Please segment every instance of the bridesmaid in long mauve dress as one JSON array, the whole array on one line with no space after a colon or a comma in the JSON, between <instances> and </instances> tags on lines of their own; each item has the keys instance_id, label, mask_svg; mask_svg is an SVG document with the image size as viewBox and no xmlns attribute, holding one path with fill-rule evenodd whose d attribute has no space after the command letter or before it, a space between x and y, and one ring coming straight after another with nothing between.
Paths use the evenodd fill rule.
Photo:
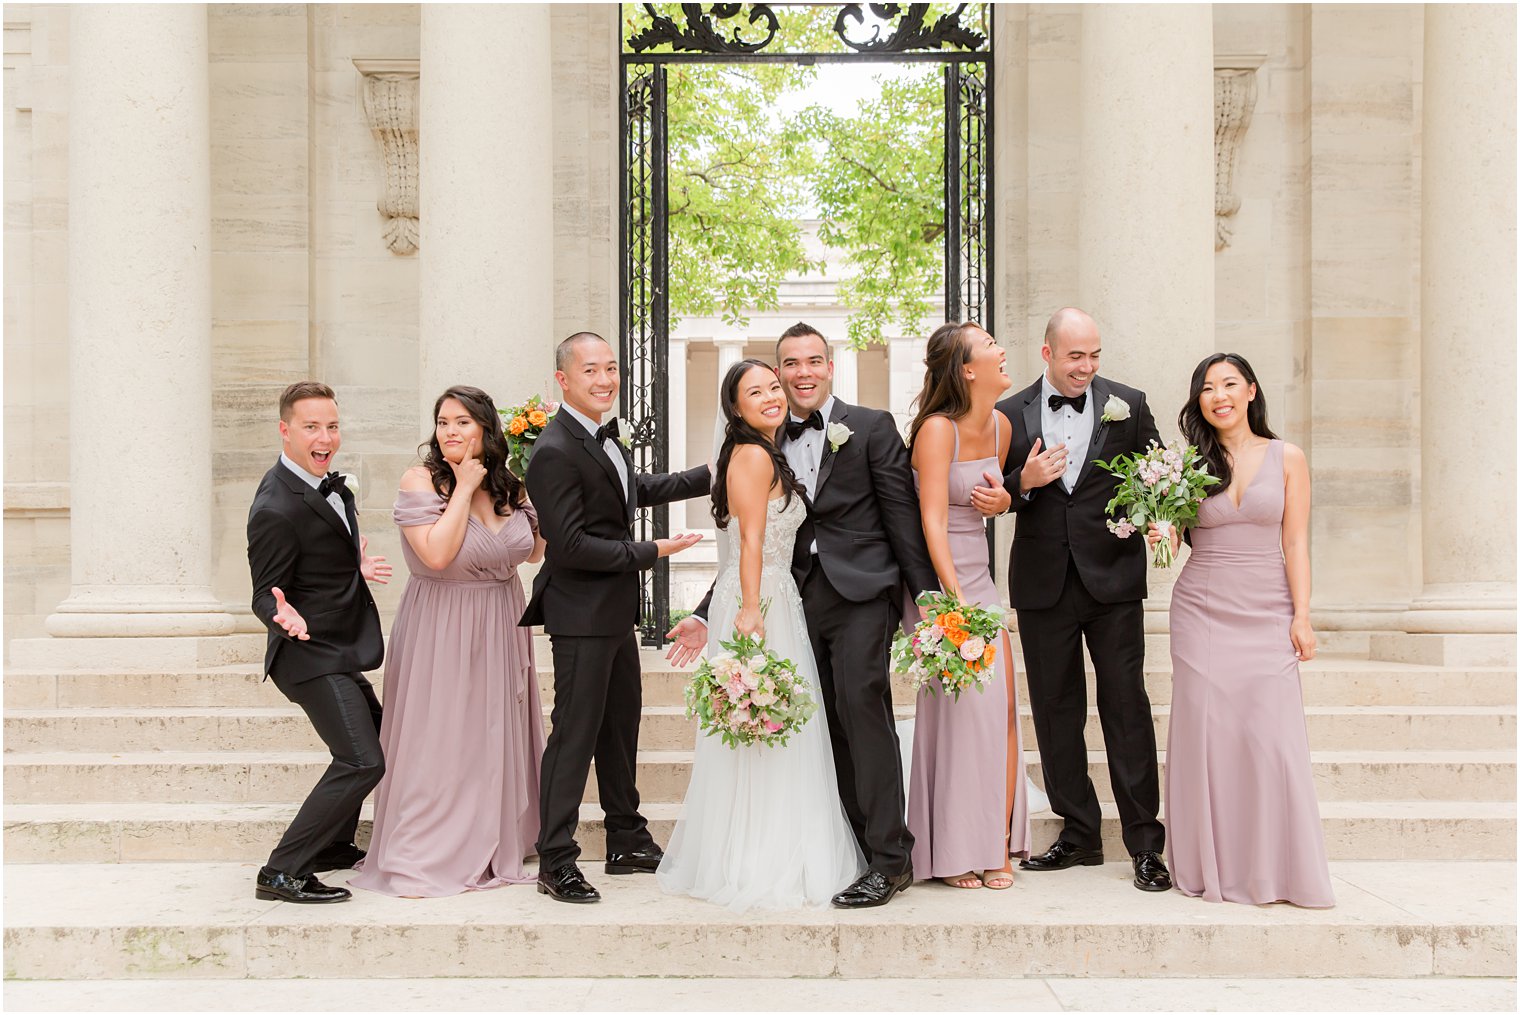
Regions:
<instances>
[{"instance_id":1,"label":"bridesmaid in long mauve dress","mask_svg":"<svg viewBox=\"0 0 1520 1015\"><path fill-rule=\"evenodd\" d=\"M383 686L385 709L380 735L387 771L376 792L374 828L368 854L349 884L392 896L433 897L535 880L523 867L538 836L538 778L544 735L530 630L516 625L525 603L517 566L543 557L534 510L508 468L500 419L488 394L473 387L456 386L440 397L435 407L435 432L423 461L404 475L394 511L410 576L392 628Z\"/></svg>"},{"instance_id":2,"label":"bridesmaid in long mauve dress","mask_svg":"<svg viewBox=\"0 0 1520 1015\"><path fill-rule=\"evenodd\" d=\"M1027 856L1031 839L1010 641L1005 631L996 646L993 679L979 691L963 692L958 699L924 688L917 697L908 793L908 824L914 838L912 865L917 878L938 877L954 887L1005 889L1012 886L1011 855ZM1002 601L991 576L983 516L976 507L976 487L1001 494L1002 461L1011 438L994 403L1011 384L1004 369L1005 354L989 334L973 324L946 324L927 342L925 383L912 429L912 459L930 557L944 589L956 592L963 602L1002 612ZM963 442L986 454L960 461Z\"/></svg>"},{"instance_id":3,"label":"bridesmaid in long mauve dress","mask_svg":"<svg viewBox=\"0 0 1520 1015\"><path fill-rule=\"evenodd\" d=\"M1203 504L1190 536L1193 549L1173 589L1170 614L1173 691L1166 770L1167 853L1175 884L1183 893L1214 901L1260 904L1282 901L1316 909L1335 905L1312 773L1298 664L1314 657L1315 639L1309 619L1310 571L1308 550L1309 474L1303 451L1276 438L1267 425L1265 399L1246 360L1230 353L1206 358L1194 372L1189 400L1178 420L1185 439L1198 447L1221 482Z\"/></svg>"}]
</instances>

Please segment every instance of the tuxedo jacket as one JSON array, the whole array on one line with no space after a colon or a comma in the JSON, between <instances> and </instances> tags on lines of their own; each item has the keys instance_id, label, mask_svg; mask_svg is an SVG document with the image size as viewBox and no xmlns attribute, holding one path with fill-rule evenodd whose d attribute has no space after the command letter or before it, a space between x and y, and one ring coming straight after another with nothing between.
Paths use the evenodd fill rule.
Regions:
<instances>
[{"instance_id":1,"label":"tuxedo jacket","mask_svg":"<svg viewBox=\"0 0 1520 1015\"><path fill-rule=\"evenodd\" d=\"M627 634L638 621L640 572L653 566L658 558L656 542L634 540L633 527L636 509L707 494L711 478L706 464L679 474L638 474L626 450L623 455L629 480L625 487L601 443L567 412L557 413L535 443L526 476L527 492L538 513L540 532L547 542L545 561L534 581L532 597L519 622L521 626L542 625L550 635L599 636Z\"/></svg>"},{"instance_id":2,"label":"tuxedo jacket","mask_svg":"<svg viewBox=\"0 0 1520 1015\"><path fill-rule=\"evenodd\" d=\"M1094 430L1073 490L1069 494L1060 478L1034 490L1026 501L1020 488L1020 473L1035 439L1042 436L1041 380L997 404L1012 425L1012 437L1005 465L1005 487L1013 499L1010 510L1017 514L1009 565L1010 596L1014 609L1042 609L1054 606L1061 593L1070 560L1074 561L1082 582L1097 601L1110 604L1144 599L1147 595L1145 541L1141 533L1122 540L1107 529L1106 506L1118 487L1118 478L1092 464L1127 452L1143 451L1160 437L1143 391L1095 375L1089 387ZM1115 394L1130 406L1129 419L1104 423L1101 419L1105 402Z\"/></svg>"},{"instance_id":3,"label":"tuxedo jacket","mask_svg":"<svg viewBox=\"0 0 1520 1015\"><path fill-rule=\"evenodd\" d=\"M296 684L325 674L359 672L376 668L383 661L384 647L378 610L360 570L361 560L357 514L353 494L346 489L341 493L349 525L347 530L326 499L278 460L259 483L247 520L248 554L253 589L252 610L269 630L263 671L279 685ZM272 620L277 609L271 589L276 586L307 623L310 640L293 639Z\"/></svg>"},{"instance_id":4,"label":"tuxedo jacket","mask_svg":"<svg viewBox=\"0 0 1520 1015\"><path fill-rule=\"evenodd\" d=\"M846 599L858 603L884 597L900 608L900 586L906 584L911 595L940 586L928 554L908 452L893 416L888 412L846 403L835 396L829 422L845 424L853 433L835 452L825 438L814 493L808 503L809 515L798 531L793 558L793 578L800 589L815 562L810 547L817 540L817 563L835 589ZM711 588L695 612L700 617L707 618L712 594Z\"/></svg>"}]
</instances>

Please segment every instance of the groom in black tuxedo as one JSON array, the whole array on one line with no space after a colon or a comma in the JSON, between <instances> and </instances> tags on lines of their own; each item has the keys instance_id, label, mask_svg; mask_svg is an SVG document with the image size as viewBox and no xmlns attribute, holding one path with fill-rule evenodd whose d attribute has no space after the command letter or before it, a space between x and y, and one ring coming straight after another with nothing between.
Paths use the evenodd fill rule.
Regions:
<instances>
[{"instance_id":1,"label":"groom in black tuxedo","mask_svg":"<svg viewBox=\"0 0 1520 1015\"><path fill-rule=\"evenodd\" d=\"M590 764L595 759L601 807L605 813L607 875L655 871L663 855L640 812L634 772L643 694L636 627L639 610L640 573L661 558L695 545L700 536L684 535L651 541L634 540L632 526L637 508L705 495L711 484L706 464L679 474L645 475L636 473L627 449L631 430L618 418L602 419L618 401L620 378L614 352L603 338L585 331L562 341L556 350L556 379L563 392L561 407L536 443L525 478L529 496L537 510L548 551L520 625L543 625L551 640L554 670L552 725L541 761L538 891L562 902L593 903L601 898L575 864L580 852L574 836Z\"/></svg>"},{"instance_id":2,"label":"groom in black tuxedo","mask_svg":"<svg viewBox=\"0 0 1520 1015\"><path fill-rule=\"evenodd\" d=\"M813 327L800 322L785 331L776 346L779 371L791 410L781 448L808 497L809 516L797 533L792 574L800 591L824 700L842 803L868 864L867 873L832 899L840 909L881 906L910 885L913 838L906 825L903 778L891 696L888 650L901 616L903 585L914 593L940 587L923 536L917 498L905 444L891 413L846 403L831 394L833 364L827 342ZM669 634L676 642L671 659L683 665L705 646L710 590L696 611Z\"/></svg>"},{"instance_id":3,"label":"groom in black tuxedo","mask_svg":"<svg viewBox=\"0 0 1520 1015\"><path fill-rule=\"evenodd\" d=\"M1161 440L1143 392L1097 375L1100 347L1098 328L1087 313L1067 307L1050 318L1042 351L1048 370L1037 382L997 404L1013 426L1008 463L1023 463L1004 477L1017 519L1010 561L1010 596L1017 613L1035 729L1051 808L1064 819L1064 830L1047 852L1021 862L1021 869L1041 871L1103 863L1100 807L1089 774L1084 729L1088 709L1082 647L1084 637L1096 671L1097 704L1125 846L1133 859L1135 887L1160 892L1172 887L1164 861L1155 736L1149 699L1144 684L1143 601L1147 594L1145 540L1121 540L1107 530L1105 508L1119 481L1092 462L1143 449Z\"/></svg>"},{"instance_id":4,"label":"groom in black tuxedo","mask_svg":"<svg viewBox=\"0 0 1520 1015\"><path fill-rule=\"evenodd\" d=\"M363 672L380 666L384 650L379 615L365 580L385 583L392 570L382 557L370 557L359 531L355 500L338 471L328 472L341 443L337 405L331 388L307 380L287 387L280 400L281 455L258 486L247 521L248 551L253 591L252 610L269 630L264 670L283 694L305 711L333 759L255 880L257 898L304 903L340 902L351 897L348 889L321 884L314 871L349 868L366 855L353 844L361 802L382 778L384 763L378 735L382 708Z\"/></svg>"}]
</instances>

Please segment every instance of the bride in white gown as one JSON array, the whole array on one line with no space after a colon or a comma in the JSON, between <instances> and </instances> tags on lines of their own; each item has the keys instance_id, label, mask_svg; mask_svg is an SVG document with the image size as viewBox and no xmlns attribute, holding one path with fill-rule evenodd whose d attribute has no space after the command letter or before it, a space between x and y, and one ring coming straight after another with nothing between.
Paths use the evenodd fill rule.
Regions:
<instances>
[{"instance_id":1,"label":"bride in white gown","mask_svg":"<svg viewBox=\"0 0 1520 1015\"><path fill-rule=\"evenodd\" d=\"M727 432L714 468L713 511L728 522L719 532L719 571L711 603L707 652L710 658L735 631L763 634L768 649L794 662L819 710L782 746L727 747L720 738L698 734L692 773L681 815L657 873L658 882L666 893L693 895L739 912L752 908L779 909L824 905L863 872L865 864L840 802L828 728L799 592L790 573L795 536L807 513L800 488L775 443L786 416L787 402L774 369L759 360L746 360L732 367L721 384L720 405Z\"/></svg>"}]
</instances>

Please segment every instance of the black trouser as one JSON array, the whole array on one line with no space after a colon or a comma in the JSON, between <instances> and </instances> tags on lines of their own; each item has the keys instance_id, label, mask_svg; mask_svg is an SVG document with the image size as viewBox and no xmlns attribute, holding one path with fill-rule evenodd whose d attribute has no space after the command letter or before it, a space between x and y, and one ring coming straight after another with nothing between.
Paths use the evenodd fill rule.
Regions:
<instances>
[{"instance_id":1,"label":"black trouser","mask_svg":"<svg viewBox=\"0 0 1520 1015\"><path fill-rule=\"evenodd\" d=\"M267 861L270 868L298 877L312 873L314 860L327 846L353 842L362 802L384 775L384 761L379 737L382 709L371 684L360 672L323 675L300 683L278 685L284 695L303 709L332 755L332 762L312 790Z\"/></svg>"},{"instance_id":2,"label":"black trouser","mask_svg":"<svg viewBox=\"0 0 1520 1015\"><path fill-rule=\"evenodd\" d=\"M655 843L639 810L639 796L636 786L636 756L642 705L642 681L636 634L632 631L616 636L551 636L555 691L551 729L542 758L540 784L540 839L537 847L541 871L551 871L576 860L581 853L574 836L591 763L595 759L600 801L605 817L607 853L624 853L652 847Z\"/></svg>"},{"instance_id":3,"label":"black trouser","mask_svg":"<svg viewBox=\"0 0 1520 1015\"><path fill-rule=\"evenodd\" d=\"M900 616L897 607L881 598L862 603L847 600L835 589L815 559L801 591L806 610L809 635L819 675L843 807L870 868L892 879L909 869L913 840L905 821L904 782L893 711L888 663L890 640Z\"/></svg>"},{"instance_id":4,"label":"black trouser","mask_svg":"<svg viewBox=\"0 0 1520 1015\"><path fill-rule=\"evenodd\" d=\"M1094 599L1083 584L1073 561L1069 563L1061 595L1050 609L1018 609L1018 627L1025 661L1032 712L1047 793L1053 810L1065 820L1061 838L1085 849L1101 849L1101 810L1088 768L1084 730L1088 710L1082 648L1084 637L1096 671L1096 697L1113 791L1121 821L1124 844L1131 855L1144 851L1162 852L1165 832L1158 819L1159 786L1154 725L1144 681L1143 605L1140 600L1106 605Z\"/></svg>"}]
</instances>

